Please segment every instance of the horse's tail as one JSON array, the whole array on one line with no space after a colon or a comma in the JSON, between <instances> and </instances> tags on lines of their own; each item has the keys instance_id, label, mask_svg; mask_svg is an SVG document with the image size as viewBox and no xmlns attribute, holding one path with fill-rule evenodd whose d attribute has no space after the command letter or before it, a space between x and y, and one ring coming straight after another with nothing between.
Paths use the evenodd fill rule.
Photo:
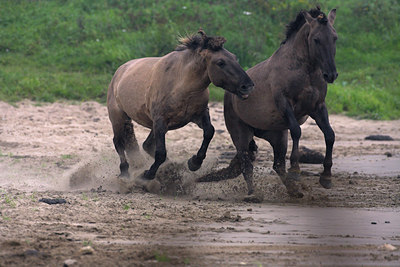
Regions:
<instances>
[{"instance_id":1,"label":"horse's tail","mask_svg":"<svg viewBox=\"0 0 400 267\"><path fill-rule=\"evenodd\" d=\"M230 163L228 167L222 169L212 173L208 174L197 179L196 178L196 182L207 182L220 181L224 180L233 179L240 175L242 173L241 169L241 165L239 160L237 156L235 156Z\"/></svg>"}]
</instances>

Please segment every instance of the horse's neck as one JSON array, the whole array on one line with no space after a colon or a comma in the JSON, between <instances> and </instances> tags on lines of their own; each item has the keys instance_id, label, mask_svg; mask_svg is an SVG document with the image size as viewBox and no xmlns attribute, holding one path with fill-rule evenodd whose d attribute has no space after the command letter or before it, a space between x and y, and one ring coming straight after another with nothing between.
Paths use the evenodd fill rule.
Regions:
<instances>
[{"instance_id":1,"label":"horse's neck","mask_svg":"<svg viewBox=\"0 0 400 267\"><path fill-rule=\"evenodd\" d=\"M205 60L199 55L192 52L194 51L187 51L183 54L182 63L182 73L184 73L183 78L191 85L187 89L194 91L204 91L208 86L211 82L208 76L207 66Z\"/></svg>"},{"instance_id":2,"label":"horse's neck","mask_svg":"<svg viewBox=\"0 0 400 267\"><path fill-rule=\"evenodd\" d=\"M307 36L308 26L304 26L299 29L299 31L282 45L276 53L276 57L280 57L277 61L292 67L297 65L297 68L302 68L308 73L317 71L316 65L310 57L308 47L308 43Z\"/></svg>"}]
</instances>

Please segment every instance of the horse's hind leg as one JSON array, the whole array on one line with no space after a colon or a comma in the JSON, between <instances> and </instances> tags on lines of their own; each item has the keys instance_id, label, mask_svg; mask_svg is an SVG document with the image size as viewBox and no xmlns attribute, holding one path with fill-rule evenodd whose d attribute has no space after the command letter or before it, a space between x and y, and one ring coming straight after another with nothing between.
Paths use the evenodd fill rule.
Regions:
<instances>
[{"instance_id":1,"label":"horse's hind leg","mask_svg":"<svg viewBox=\"0 0 400 267\"><path fill-rule=\"evenodd\" d=\"M152 157L154 158L155 156L155 147L156 149L155 143L155 139L154 132L152 129L148 136L144 142L142 146L145 151Z\"/></svg>"},{"instance_id":2,"label":"horse's hind leg","mask_svg":"<svg viewBox=\"0 0 400 267\"><path fill-rule=\"evenodd\" d=\"M153 124L153 128L155 140L155 147L156 145L155 154L155 160L150 169L145 171L144 174L144 178L150 180L154 179L157 171L159 167L166 159L167 152L166 151L165 140L165 136L167 132L167 127L165 121L161 118L159 118L154 120Z\"/></svg>"},{"instance_id":3,"label":"horse's hind leg","mask_svg":"<svg viewBox=\"0 0 400 267\"><path fill-rule=\"evenodd\" d=\"M124 133L125 149L129 158L135 160L135 156L140 156L138 143L135 135L133 126L132 121L127 115L125 120L124 127Z\"/></svg>"},{"instance_id":4,"label":"horse's hind leg","mask_svg":"<svg viewBox=\"0 0 400 267\"><path fill-rule=\"evenodd\" d=\"M201 117L201 121L197 123L199 127L203 129L203 139L202 144L196 155L192 156L193 157L188 160L188 166L191 171L195 171L199 169L201 166L206 156L206 154L209 144L212 139L214 135L215 130L211 123L210 118L208 107L203 113Z\"/></svg>"},{"instance_id":5,"label":"horse's hind leg","mask_svg":"<svg viewBox=\"0 0 400 267\"><path fill-rule=\"evenodd\" d=\"M286 159L288 136L287 130L281 131L274 131L256 130L255 133L256 136L264 139L270 143L273 149L274 157L273 168L280 177L283 183L285 183L286 177Z\"/></svg>"},{"instance_id":6,"label":"horse's hind leg","mask_svg":"<svg viewBox=\"0 0 400 267\"><path fill-rule=\"evenodd\" d=\"M323 187L328 189L332 187L331 178L332 156L333 145L335 140L335 134L330 125L328 115L327 109L325 104L322 104L319 109L310 116L314 119L324 135L326 147L326 152L323 164L325 170L321 173L319 182Z\"/></svg>"},{"instance_id":7,"label":"horse's hind leg","mask_svg":"<svg viewBox=\"0 0 400 267\"><path fill-rule=\"evenodd\" d=\"M288 135L288 130L278 131L262 131L258 130L254 132L257 136L266 140L270 143L273 149L274 155L274 159L273 168L279 176L283 183L286 187L287 191L290 196L300 198L304 196L299 190L299 186L289 177L287 177L286 170L286 166L285 159L287 151Z\"/></svg>"},{"instance_id":8,"label":"horse's hind leg","mask_svg":"<svg viewBox=\"0 0 400 267\"><path fill-rule=\"evenodd\" d=\"M255 142L254 139L252 139L249 144L249 156L252 162L254 162L256 158L256 154L258 150L258 147Z\"/></svg>"},{"instance_id":9,"label":"horse's hind leg","mask_svg":"<svg viewBox=\"0 0 400 267\"><path fill-rule=\"evenodd\" d=\"M281 94L274 97L275 103L282 114L290 132L293 143L290 159L291 166L288 171L287 179L296 180L300 180L299 154L299 140L301 136L301 129L299 124L293 112L293 108L287 99Z\"/></svg>"},{"instance_id":10,"label":"horse's hind leg","mask_svg":"<svg viewBox=\"0 0 400 267\"><path fill-rule=\"evenodd\" d=\"M123 111L118 110L116 111L110 111L110 121L111 119L114 135L113 142L120 159L120 166L121 176L129 177L129 171L128 173L129 165L126 158L125 151L128 153L133 153L138 150L138 145L134 134L133 127L131 120Z\"/></svg>"}]
</instances>

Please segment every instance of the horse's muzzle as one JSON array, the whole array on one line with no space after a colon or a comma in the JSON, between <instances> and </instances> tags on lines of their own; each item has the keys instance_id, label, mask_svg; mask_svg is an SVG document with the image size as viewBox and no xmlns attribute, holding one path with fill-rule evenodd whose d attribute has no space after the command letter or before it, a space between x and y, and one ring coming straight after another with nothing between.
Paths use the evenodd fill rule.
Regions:
<instances>
[{"instance_id":1,"label":"horse's muzzle","mask_svg":"<svg viewBox=\"0 0 400 267\"><path fill-rule=\"evenodd\" d=\"M237 95L238 95L240 99L245 100L249 97L249 95L254 88L254 84L249 84L251 85L243 85L241 86L241 90L239 91Z\"/></svg>"},{"instance_id":2,"label":"horse's muzzle","mask_svg":"<svg viewBox=\"0 0 400 267\"><path fill-rule=\"evenodd\" d=\"M323 73L324 80L329 83L333 83L337 78L338 77L338 73L336 72L331 72L329 73Z\"/></svg>"}]
</instances>

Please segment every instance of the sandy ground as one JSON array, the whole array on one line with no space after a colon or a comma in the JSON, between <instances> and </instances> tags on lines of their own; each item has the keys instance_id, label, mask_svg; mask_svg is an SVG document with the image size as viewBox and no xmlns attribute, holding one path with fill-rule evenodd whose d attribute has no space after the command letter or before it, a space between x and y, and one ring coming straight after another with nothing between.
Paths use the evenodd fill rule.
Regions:
<instances>
[{"instance_id":1,"label":"sandy ground","mask_svg":"<svg viewBox=\"0 0 400 267\"><path fill-rule=\"evenodd\" d=\"M305 196L301 199L290 198L279 178L272 170L272 149L264 140L256 139L259 149L255 166L255 182L257 193L263 197L263 203L245 203L246 187L242 176L228 181L198 184L193 182L197 177L226 166L236 152L224 125L222 104L210 103L212 121L216 131L203 166L195 173L189 171L185 163L201 145L202 131L191 124L167 134L167 148L169 161L163 164L156 178L161 190L149 194L139 186L128 188L137 176L150 166L152 160L144 154L131 164L131 180L117 179L119 160L112 143L112 131L105 106L94 102L75 104L64 103L42 104L25 101L13 106L0 101L0 266L71 266L155 266L176 265L199 266L288 266L343 265L400 266L400 121L380 121L358 120L336 115L330 116L332 126L336 133L336 142L334 147L333 188L327 191L318 184L318 173L323 170L321 165L301 164L302 172L301 188ZM310 118L302 127L301 145L324 153L323 135ZM375 134L390 135L394 141L367 141L364 137ZM42 198L61 198L67 200L66 204L50 205L38 201ZM144 141L149 131L135 124L135 131L140 144Z\"/></svg>"}]
</instances>

